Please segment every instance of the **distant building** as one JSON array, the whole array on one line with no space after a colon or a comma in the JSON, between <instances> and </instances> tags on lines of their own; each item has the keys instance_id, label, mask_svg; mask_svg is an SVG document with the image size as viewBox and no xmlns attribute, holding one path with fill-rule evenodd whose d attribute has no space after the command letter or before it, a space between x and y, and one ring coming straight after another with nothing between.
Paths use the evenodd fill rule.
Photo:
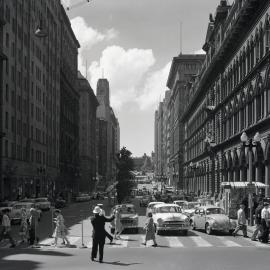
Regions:
<instances>
[{"instance_id":1,"label":"distant building","mask_svg":"<svg viewBox=\"0 0 270 270\"><path fill-rule=\"evenodd\" d=\"M97 99L99 103L97 110L97 145L98 173L99 185L104 186L104 187L110 183L116 181L117 168L116 167L116 153L118 153L120 149L120 129L118 120L115 115L113 110L110 105L110 94L109 83L107 79L99 79L97 85Z\"/></svg>"},{"instance_id":2,"label":"distant building","mask_svg":"<svg viewBox=\"0 0 270 270\"><path fill-rule=\"evenodd\" d=\"M169 178L169 184L183 190L183 158L184 130L184 126L181 121L181 117L183 113L185 104L187 103L188 98L188 94L186 91L186 85L191 79L193 77L197 75L202 65L206 55L181 54L176 57L174 56L167 82L167 86L170 90L170 95L166 95L164 103L167 105L163 110L163 117L166 124L163 128L164 135L163 136L163 158L167 156L167 160L163 160L163 173ZM167 138L169 138L169 143L167 139Z\"/></svg>"},{"instance_id":3,"label":"distant building","mask_svg":"<svg viewBox=\"0 0 270 270\"><path fill-rule=\"evenodd\" d=\"M140 171L145 173L146 172L153 172L154 170L154 165L152 161L152 157L148 156L145 154L141 157L133 157L132 160L133 158L134 167L134 171Z\"/></svg>"},{"instance_id":4,"label":"distant building","mask_svg":"<svg viewBox=\"0 0 270 270\"><path fill-rule=\"evenodd\" d=\"M77 89L79 93L80 97L80 102L79 109L80 113L79 136L80 173L79 182L79 191L83 192L88 192L93 189L96 178L96 168L97 164L96 159L96 149L97 151L96 142L96 113L98 102L93 90L90 85L86 78L82 76L83 75L78 71L77 85Z\"/></svg>"}]
</instances>

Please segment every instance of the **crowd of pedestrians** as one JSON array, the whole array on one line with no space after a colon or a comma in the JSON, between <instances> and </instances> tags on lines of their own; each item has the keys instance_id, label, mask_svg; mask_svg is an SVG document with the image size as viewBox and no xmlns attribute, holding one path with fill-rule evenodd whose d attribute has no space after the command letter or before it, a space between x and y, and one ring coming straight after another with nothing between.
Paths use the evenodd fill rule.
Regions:
<instances>
[{"instance_id":1,"label":"crowd of pedestrians","mask_svg":"<svg viewBox=\"0 0 270 270\"><path fill-rule=\"evenodd\" d=\"M255 217L255 229L251 237L252 242L253 241L257 241L257 238L260 242L264 243L268 243L269 239L270 217L270 212L269 203L267 202L263 202L263 200L260 200L256 206L254 215ZM240 208L237 213L237 226L233 232L233 236L237 235L238 231L242 230L243 234L243 237L247 238L247 221L246 206L243 202L240 206Z\"/></svg>"}]
</instances>

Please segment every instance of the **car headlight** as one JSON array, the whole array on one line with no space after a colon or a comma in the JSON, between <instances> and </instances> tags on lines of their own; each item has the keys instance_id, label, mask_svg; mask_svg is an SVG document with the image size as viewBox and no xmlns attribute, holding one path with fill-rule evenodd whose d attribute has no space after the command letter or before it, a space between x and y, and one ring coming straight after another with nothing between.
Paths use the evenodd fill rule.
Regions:
<instances>
[{"instance_id":1,"label":"car headlight","mask_svg":"<svg viewBox=\"0 0 270 270\"><path fill-rule=\"evenodd\" d=\"M161 226L162 226L164 221L160 218L160 219L157 220L158 225Z\"/></svg>"}]
</instances>

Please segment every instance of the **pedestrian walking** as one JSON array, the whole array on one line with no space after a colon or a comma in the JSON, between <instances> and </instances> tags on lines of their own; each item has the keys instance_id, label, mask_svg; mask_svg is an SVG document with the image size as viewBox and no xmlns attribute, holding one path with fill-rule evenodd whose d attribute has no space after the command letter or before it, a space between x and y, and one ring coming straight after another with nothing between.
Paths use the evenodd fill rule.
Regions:
<instances>
[{"instance_id":1,"label":"pedestrian walking","mask_svg":"<svg viewBox=\"0 0 270 270\"><path fill-rule=\"evenodd\" d=\"M29 233L29 242L30 246L32 246L37 242L38 242L37 232L38 220L38 215L36 211L36 209L32 208L30 210L30 216L28 221Z\"/></svg>"},{"instance_id":2,"label":"pedestrian walking","mask_svg":"<svg viewBox=\"0 0 270 270\"><path fill-rule=\"evenodd\" d=\"M11 224L10 220L9 215L10 210L7 208L3 210L2 211L3 214L2 219L2 230L0 236L0 242L4 239L9 239L9 240L11 244L10 248L12 248L16 246L14 241L11 235Z\"/></svg>"},{"instance_id":3,"label":"pedestrian walking","mask_svg":"<svg viewBox=\"0 0 270 270\"><path fill-rule=\"evenodd\" d=\"M67 231L66 227L64 223L64 219L62 213L61 215L61 210L57 209L55 211L56 219L55 217L54 221L56 225L55 230L53 234L53 236L55 239L53 246L57 246L57 244L58 238L62 238L63 241L62 244L65 244L65 240L66 242L66 246L69 247L70 245L70 243L68 239L67 238Z\"/></svg>"},{"instance_id":4,"label":"pedestrian walking","mask_svg":"<svg viewBox=\"0 0 270 270\"><path fill-rule=\"evenodd\" d=\"M101 211L100 207L96 206L93 211L94 215L95 216L91 218L91 223L93 227L93 233L92 237L93 237L92 245L91 260L93 261L95 260L97 256L97 252L99 251L99 262L102 263L103 261L104 247L106 235L105 230L105 223L107 222L111 222L115 218L114 215L109 218L105 217L104 215L100 215Z\"/></svg>"},{"instance_id":5,"label":"pedestrian walking","mask_svg":"<svg viewBox=\"0 0 270 270\"><path fill-rule=\"evenodd\" d=\"M236 235L239 230L242 230L243 234L243 235L246 239L248 237L247 234L246 216L245 211L245 206L246 205L242 204L241 203L240 208L237 213L237 226L233 233L233 236L237 236Z\"/></svg>"},{"instance_id":6,"label":"pedestrian walking","mask_svg":"<svg viewBox=\"0 0 270 270\"><path fill-rule=\"evenodd\" d=\"M270 218L269 208L269 204L268 202L264 202L264 206L261 213L262 232L262 234L260 238L261 242L266 243L268 243L269 237Z\"/></svg>"},{"instance_id":7,"label":"pedestrian walking","mask_svg":"<svg viewBox=\"0 0 270 270\"><path fill-rule=\"evenodd\" d=\"M156 226L154 222L152 217L152 213L150 211L148 214L148 219L146 223L144 228L146 231L145 239L144 243L141 244L146 245L147 241L151 240L155 243L151 246L156 247L157 247L157 243L155 237L156 230Z\"/></svg>"},{"instance_id":8,"label":"pedestrian walking","mask_svg":"<svg viewBox=\"0 0 270 270\"><path fill-rule=\"evenodd\" d=\"M27 216L26 208L22 208L21 211L21 218L20 229L19 233L21 237L21 243L27 242L28 227Z\"/></svg>"},{"instance_id":9,"label":"pedestrian walking","mask_svg":"<svg viewBox=\"0 0 270 270\"><path fill-rule=\"evenodd\" d=\"M116 239L120 239L120 236L123 230L123 226L121 220L121 211L118 207L118 209L115 209L115 225L114 238Z\"/></svg>"},{"instance_id":10,"label":"pedestrian walking","mask_svg":"<svg viewBox=\"0 0 270 270\"><path fill-rule=\"evenodd\" d=\"M110 244L114 243L113 242L113 236L110 234L105 230L106 237L110 240ZM105 210L103 208L103 204L97 204L97 206L99 206L101 210L100 214L101 216L105 216Z\"/></svg>"},{"instance_id":11,"label":"pedestrian walking","mask_svg":"<svg viewBox=\"0 0 270 270\"><path fill-rule=\"evenodd\" d=\"M262 231L262 229L261 214L263 207L263 201L261 201L263 200L259 201L258 205L255 210L255 224L256 226L251 238L252 241L256 241L257 235L259 240L261 239Z\"/></svg>"}]
</instances>

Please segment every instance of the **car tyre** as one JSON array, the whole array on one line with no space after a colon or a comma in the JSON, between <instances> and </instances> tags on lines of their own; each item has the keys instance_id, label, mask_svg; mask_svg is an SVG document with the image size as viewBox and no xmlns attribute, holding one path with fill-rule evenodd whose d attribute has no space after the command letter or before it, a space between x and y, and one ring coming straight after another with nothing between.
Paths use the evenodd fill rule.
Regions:
<instances>
[{"instance_id":1,"label":"car tyre","mask_svg":"<svg viewBox=\"0 0 270 270\"><path fill-rule=\"evenodd\" d=\"M196 230L195 222L192 220L190 221L190 225L192 229L192 230Z\"/></svg>"},{"instance_id":2,"label":"car tyre","mask_svg":"<svg viewBox=\"0 0 270 270\"><path fill-rule=\"evenodd\" d=\"M208 223L206 223L205 228L205 232L209 235L213 234L212 233L212 229Z\"/></svg>"}]
</instances>

